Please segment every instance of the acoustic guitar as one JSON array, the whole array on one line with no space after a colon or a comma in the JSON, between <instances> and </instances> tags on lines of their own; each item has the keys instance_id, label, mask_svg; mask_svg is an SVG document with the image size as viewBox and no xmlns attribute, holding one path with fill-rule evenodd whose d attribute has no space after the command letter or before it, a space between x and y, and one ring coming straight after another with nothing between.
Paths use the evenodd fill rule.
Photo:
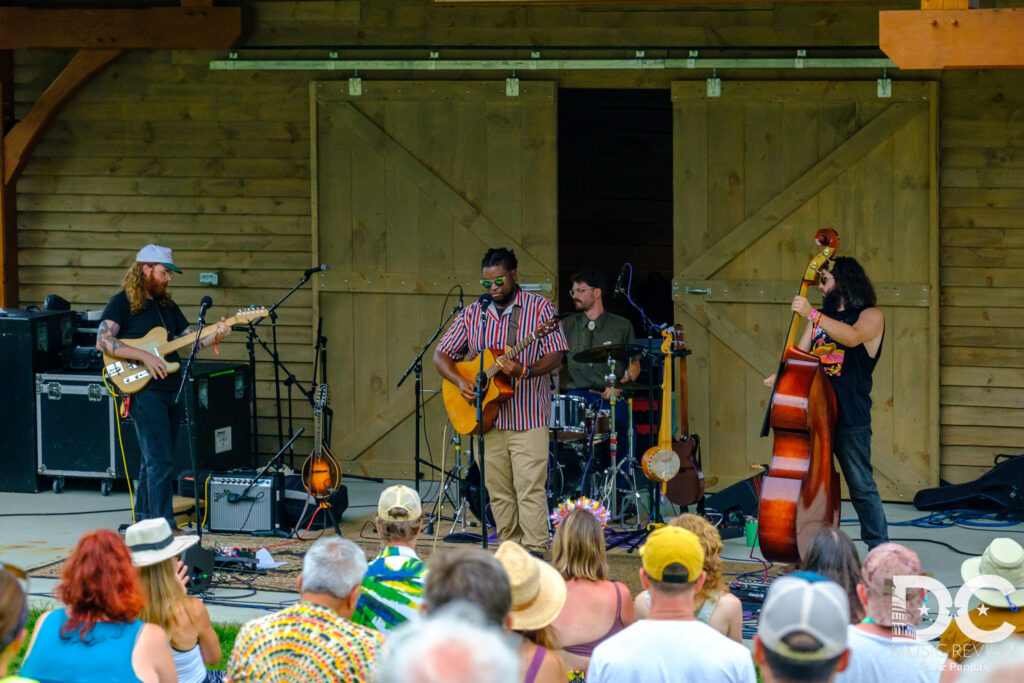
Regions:
<instances>
[{"instance_id":1,"label":"acoustic guitar","mask_svg":"<svg viewBox=\"0 0 1024 683\"><path fill-rule=\"evenodd\" d=\"M147 385L152 378L150 372L141 361L116 357L103 353L104 373L117 387L121 392L127 394L136 393ZM201 338L216 332L216 324L206 326L199 331L167 341L167 330L163 327L155 327L142 338L132 339L118 339L123 344L146 351L162 359L167 355L181 348L192 345L197 337ZM265 308L238 309L237 314L224 322L229 326L239 323L247 323L267 316ZM168 374L175 373L181 367L178 362L166 362Z\"/></svg>"},{"instance_id":2,"label":"acoustic guitar","mask_svg":"<svg viewBox=\"0 0 1024 683\"><path fill-rule=\"evenodd\" d=\"M315 395L313 410L314 420L314 445L311 453L304 462L302 468L302 480L305 490L318 501L331 497L343 479L340 464L330 451L328 446L324 443L323 426L324 413L328 402L328 384L320 384Z\"/></svg>"},{"instance_id":3,"label":"acoustic guitar","mask_svg":"<svg viewBox=\"0 0 1024 683\"><path fill-rule=\"evenodd\" d=\"M646 450L641 459L641 465L644 475L650 480L661 484L662 494L666 493L668 482L676 476L680 469L680 459L673 447L672 430L672 397L673 377L671 357L671 350L675 331L670 328L662 331L663 339L660 349L665 358L660 408L661 415L657 445Z\"/></svg>"},{"instance_id":4,"label":"acoustic guitar","mask_svg":"<svg viewBox=\"0 0 1024 683\"><path fill-rule=\"evenodd\" d=\"M672 448L679 457L680 467L678 473L667 483L665 495L673 503L678 506L688 506L701 500L705 492L705 478L701 468L698 437L690 432L688 417L688 400L686 358L688 354L682 325L676 324L673 328L673 353L679 358L677 381L679 392L678 409L679 407L678 436L672 442Z\"/></svg>"},{"instance_id":5,"label":"acoustic guitar","mask_svg":"<svg viewBox=\"0 0 1024 683\"><path fill-rule=\"evenodd\" d=\"M557 328L559 317L555 316L540 325L535 331L504 351L496 349L483 349L486 385L484 391L482 416L483 432L489 431L493 425L500 406L511 398L514 393L514 389L508 376L501 372L501 368L497 361L500 357L514 358L536 340L545 337ZM479 425L476 419L476 402L463 397L458 386L446 379L442 379L442 395L446 410L454 428L458 433L464 435L480 433ZM481 360L477 357L472 360L455 363L455 370L461 377L476 382Z\"/></svg>"}]
</instances>

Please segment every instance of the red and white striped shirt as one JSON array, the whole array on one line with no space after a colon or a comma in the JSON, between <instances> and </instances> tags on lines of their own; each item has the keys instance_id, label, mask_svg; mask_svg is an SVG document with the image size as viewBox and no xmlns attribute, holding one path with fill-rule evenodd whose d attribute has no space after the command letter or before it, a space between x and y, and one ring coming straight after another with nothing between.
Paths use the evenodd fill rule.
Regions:
<instances>
[{"instance_id":1,"label":"red and white striped shirt","mask_svg":"<svg viewBox=\"0 0 1024 683\"><path fill-rule=\"evenodd\" d=\"M471 360L478 356L481 348L505 349L511 314L500 315L493 303L487 309L483 345L480 336L481 305L476 301L464 309L439 342L438 350L456 361ZM494 428L518 431L549 426L552 392L548 376L536 376L523 380L513 379L514 393L511 399L500 406ZM521 308L518 331L514 343L528 336L544 322L557 314L553 305L547 298L519 288L512 306ZM525 365L532 365L548 353L568 350L568 345L560 325L550 334L529 344L516 359Z\"/></svg>"}]
</instances>

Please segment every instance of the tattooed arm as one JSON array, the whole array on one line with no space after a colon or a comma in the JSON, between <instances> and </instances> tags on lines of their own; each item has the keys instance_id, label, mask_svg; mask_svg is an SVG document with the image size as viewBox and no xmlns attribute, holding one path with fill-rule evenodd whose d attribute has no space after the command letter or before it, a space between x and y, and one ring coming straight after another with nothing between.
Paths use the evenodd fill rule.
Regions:
<instances>
[{"instance_id":1,"label":"tattooed arm","mask_svg":"<svg viewBox=\"0 0 1024 683\"><path fill-rule=\"evenodd\" d=\"M112 320L107 319L101 322L98 331L96 348L108 355L125 359L136 360L144 364L151 374L161 379L167 376L166 365L162 359L141 349L137 349L118 340L116 336L121 326Z\"/></svg>"}]
</instances>

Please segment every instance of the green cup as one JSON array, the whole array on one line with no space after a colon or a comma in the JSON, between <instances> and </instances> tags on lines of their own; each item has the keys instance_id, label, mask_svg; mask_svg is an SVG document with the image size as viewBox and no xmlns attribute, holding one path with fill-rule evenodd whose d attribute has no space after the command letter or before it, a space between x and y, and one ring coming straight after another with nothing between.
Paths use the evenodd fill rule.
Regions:
<instances>
[{"instance_id":1,"label":"green cup","mask_svg":"<svg viewBox=\"0 0 1024 683\"><path fill-rule=\"evenodd\" d=\"M744 532L745 530L746 547L754 547L758 545L757 535L758 523L756 518L748 515L745 520L745 525Z\"/></svg>"}]
</instances>

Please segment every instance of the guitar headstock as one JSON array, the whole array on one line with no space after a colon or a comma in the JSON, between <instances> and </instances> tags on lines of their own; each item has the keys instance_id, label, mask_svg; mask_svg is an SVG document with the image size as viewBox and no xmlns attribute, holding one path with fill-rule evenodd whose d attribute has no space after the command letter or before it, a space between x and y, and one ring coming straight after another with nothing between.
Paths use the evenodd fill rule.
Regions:
<instances>
[{"instance_id":1,"label":"guitar headstock","mask_svg":"<svg viewBox=\"0 0 1024 683\"><path fill-rule=\"evenodd\" d=\"M563 316L555 315L542 323L538 326L534 334L536 339L542 338L550 334L556 330L559 324L560 318Z\"/></svg>"},{"instance_id":2,"label":"guitar headstock","mask_svg":"<svg viewBox=\"0 0 1024 683\"><path fill-rule=\"evenodd\" d=\"M234 322L251 322L258 319L266 317L268 314L267 309L264 307L251 306L243 309L238 309L234 318Z\"/></svg>"},{"instance_id":3,"label":"guitar headstock","mask_svg":"<svg viewBox=\"0 0 1024 683\"><path fill-rule=\"evenodd\" d=\"M677 352L684 351L686 348L686 342L683 327L682 325L677 323L671 328L672 332L672 351Z\"/></svg>"}]
</instances>

